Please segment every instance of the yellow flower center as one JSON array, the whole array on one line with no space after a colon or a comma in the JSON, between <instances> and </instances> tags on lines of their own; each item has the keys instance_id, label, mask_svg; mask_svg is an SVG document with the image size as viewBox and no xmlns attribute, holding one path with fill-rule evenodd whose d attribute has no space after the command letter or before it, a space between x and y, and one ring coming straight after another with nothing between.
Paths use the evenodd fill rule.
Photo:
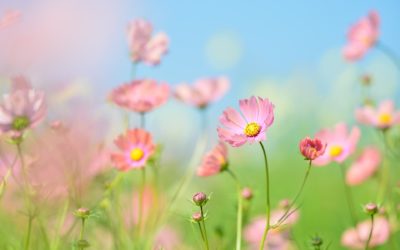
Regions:
<instances>
[{"instance_id":1,"label":"yellow flower center","mask_svg":"<svg viewBox=\"0 0 400 250\"><path fill-rule=\"evenodd\" d=\"M336 157L340 155L343 151L343 148L340 146L333 146L330 148L330 152L329 152L332 157Z\"/></svg>"},{"instance_id":2,"label":"yellow flower center","mask_svg":"<svg viewBox=\"0 0 400 250\"><path fill-rule=\"evenodd\" d=\"M131 160L136 161L138 161L142 159L144 155L144 154L143 150L139 148L134 148L136 149L131 150L130 155Z\"/></svg>"},{"instance_id":3,"label":"yellow flower center","mask_svg":"<svg viewBox=\"0 0 400 250\"><path fill-rule=\"evenodd\" d=\"M252 123L248 123L244 130L244 134L249 137L253 137L257 136L260 132L261 130L261 126L254 122L250 122Z\"/></svg>"},{"instance_id":4,"label":"yellow flower center","mask_svg":"<svg viewBox=\"0 0 400 250\"><path fill-rule=\"evenodd\" d=\"M384 124L388 124L392 121L392 117L391 114L385 113L383 113L379 115L379 119L378 117L380 123Z\"/></svg>"}]
</instances>

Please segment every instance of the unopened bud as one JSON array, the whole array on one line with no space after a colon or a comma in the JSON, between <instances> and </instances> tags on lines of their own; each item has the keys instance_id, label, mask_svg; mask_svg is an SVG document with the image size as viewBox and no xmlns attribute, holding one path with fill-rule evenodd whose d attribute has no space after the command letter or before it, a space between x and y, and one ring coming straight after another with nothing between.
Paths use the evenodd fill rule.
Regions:
<instances>
[{"instance_id":1,"label":"unopened bud","mask_svg":"<svg viewBox=\"0 0 400 250\"><path fill-rule=\"evenodd\" d=\"M202 192L199 192L195 194L192 199L193 199L193 202L198 206L202 206L206 204L208 200L206 194Z\"/></svg>"},{"instance_id":2,"label":"unopened bud","mask_svg":"<svg viewBox=\"0 0 400 250\"><path fill-rule=\"evenodd\" d=\"M242 193L241 193L243 198L246 200L251 200L253 198L253 194L252 190L248 187L246 187L242 189Z\"/></svg>"},{"instance_id":3,"label":"unopened bud","mask_svg":"<svg viewBox=\"0 0 400 250\"><path fill-rule=\"evenodd\" d=\"M201 213L199 212L195 212L192 216L193 221L198 222L202 221L203 219L203 217Z\"/></svg>"},{"instance_id":4,"label":"unopened bud","mask_svg":"<svg viewBox=\"0 0 400 250\"><path fill-rule=\"evenodd\" d=\"M91 213L91 211L89 209L85 208L80 208L76 210L74 214L75 214L76 217L84 219L88 218Z\"/></svg>"},{"instance_id":5,"label":"unopened bud","mask_svg":"<svg viewBox=\"0 0 400 250\"><path fill-rule=\"evenodd\" d=\"M376 214L378 211L378 206L374 203L369 203L364 206L364 210L367 214L372 215Z\"/></svg>"},{"instance_id":6,"label":"unopened bud","mask_svg":"<svg viewBox=\"0 0 400 250\"><path fill-rule=\"evenodd\" d=\"M311 241L312 246L317 247L318 247L322 246L323 242L323 239L321 237L317 236L316 236L312 238Z\"/></svg>"},{"instance_id":7,"label":"unopened bud","mask_svg":"<svg viewBox=\"0 0 400 250\"><path fill-rule=\"evenodd\" d=\"M90 246L89 242L86 240L81 239L83 240L78 240L76 244L78 248L78 249L82 249L87 248Z\"/></svg>"}]
</instances>

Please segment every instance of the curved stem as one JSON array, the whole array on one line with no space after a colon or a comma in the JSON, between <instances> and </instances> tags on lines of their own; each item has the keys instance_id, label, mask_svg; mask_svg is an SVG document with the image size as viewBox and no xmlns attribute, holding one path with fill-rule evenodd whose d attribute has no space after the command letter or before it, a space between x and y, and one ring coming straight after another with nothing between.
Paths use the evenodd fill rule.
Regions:
<instances>
[{"instance_id":1,"label":"curved stem","mask_svg":"<svg viewBox=\"0 0 400 250\"><path fill-rule=\"evenodd\" d=\"M308 179L312 166L312 162L310 159L308 167L305 174L304 178L299 190L287 209L284 214L278 221L277 226L278 226L285 221L288 216L290 212L290 210L294 205L302 193L304 189L306 183Z\"/></svg>"},{"instance_id":2,"label":"curved stem","mask_svg":"<svg viewBox=\"0 0 400 250\"><path fill-rule=\"evenodd\" d=\"M270 189L269 172L267 156L264 146L261 141L260 144L260 145L262 149L264 159L265 167L266 188L266 225L262 238L261 243L259 247L260 250L264 249L264 248L266 237L270 228Z\"/></svg>"},{"instance_id":3,"label":"curved stem","mask_svg":"<svg viewBox=\"0 0 400 250\"><path fill-rule=\"evenodd\" d=\"M377 50L378 49L386 55L395 65L398 69L399 71L400 69L400 59L398 55L390 48L384 44L380 41L378 41L375 46L376 46Z\"/></svg>"},{"instance_id":4,"label":"curved stem","mask_svg":"<svg viewBox=\"0 0 400 250\"><path fill-rule=\"evenodd\" d=\"M374 216L372 213L371 218L371 227L367 241L366 240L365 250L368 250L369 248L369 244L372 237L373 230L374 226Z\"/></svg>"},{"instance_id":5,"label":"curved stem","mask_svg":"<svg viewBox=\"0 0 400 250\"><path fill-rule=\"evenodd\" d=\"M208 240L206 227L205 222L205 215L203 210L203 206L200 206L201 213L202 217L202 222L204 230L204 237L206 245L206 249L209 250L209 244Z\"/></svg>"},{"instance_id":6,"label":"curved stem","mask_svg":"<svg viewBox=\"0 0 400 250\"><path fill-rule=\"evenodd\" d=\"M32 225L33 217L30 216L28 221L27 236L25 242L24 249L27 250L29 249L31 234L32 229Z\"/></svg>"},{"instance_id":7,"label":"curved stem","mask_svg":"<svg viewBox=\"0 0 400 250\"><path fill-rule=\"evenodd\" d=\"M238 202L237 207L237 222L236 241L236 249L239 250L241 249L241 240L242 228L242 224L243 218L242 220L243 208L243 199L241 193L241 186L239 181L235 174L229 169L225 170L231 175L235 182L237 187L237 196Z\"/></svg>"},{"instance_id":8,"label":"curved stem","mask_svg":"<svg viewBox=\"0 0 400 250\"><path fill-rule=\"evenodd\" d=\"M345 174L344 165L342 164L341 163L340 168L345 194L347 201L350 214L353 226L354 226L355 229L357 226L357 219L354 207L353 197L352 196L351 191L347 184L346 183L345 178Z\"/></svg>"}]
</instances>

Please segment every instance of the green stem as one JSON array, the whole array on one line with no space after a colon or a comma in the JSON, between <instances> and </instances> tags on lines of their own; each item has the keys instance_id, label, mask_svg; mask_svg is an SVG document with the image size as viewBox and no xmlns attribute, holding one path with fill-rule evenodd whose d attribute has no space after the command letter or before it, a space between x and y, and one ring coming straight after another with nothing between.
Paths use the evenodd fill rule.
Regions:
<instances>
[{"instance_id":1,"label":"green stem","mask_svg":"<svg viewBox=\"0 0 400 250\"><path fill-rule=\"evenodd\" d=\"M24 249L27 250L29 249L31 235L32 227L33 217L31 216L29 216L28 225L27 231L27 235L25 243L25 245Z\"/></svg>"},{"instance_id":2,"label":"green stem","mask_svg":"<svg viewBox=\"0 0 400 250\"><path fill-rule=\"evenodd\" d=\"M348 205L349 210L353 226L356 228L357 226L357 219L354 207L353 197L352 196L351 191L347 184L346 185L345 175L345 171L343 163L342 165L341 163L340 168L344 189L346 198Z\"/></svg>"},{"instance_id":3,"label":"green stem","mask_svg":"<svg viewBox=\"0 0 400 250\"><path fill-rule=\"evenodd\" d=\"M139 199L138 204L139 202L138 215L138 228L137 230L139 236L141 233L142 225L143 219L142 221L143 213L143 200L145 184L146 175L145 173L145 169L144 167L141 171L141 189L139 195Z\"/></svg>"},{"instance_id":4,"label":"green stem","mask_svg":"<svg viewBox=\"0 0 400 250\"><path fill-rule=\"evenodd\" d=\"M201 236L204 246L206 246L206 242L204 236L203 230L202 227L201 222L197 222L197 224L198 224Z\"/></svg>"},{"instance_id":5,"label":"green stem","mask_svg":"<svg viewBox=\"0 0 400 250\"><path fill-rule=\"evenodd\" d=\"M264 146L261 141L260 144L260 145L262 149L264 159L265 167L266 190L266 225L262 238L261 243L259 247L260 250L264 249L264 248L266 237L270 228L270 189L269 172L267 156Z\"/></svg>"},{"instance_id":6,"label":"green stem","mask_svg":"<svg viewBox=\"0 0 400 250\"><path fill-rule=\"evenodd\" d=\"M206 249L209 250L209 244L208 240L206 227L205 222L205 216L203 208L203 206L200 206L200 209L202 218L202 222L204 230L204 237L206 245Z\"/></svg>"},{"instance_id":7,"label":"green stem","mask_svg":"<svg viewBox=\"0 0 400 250\"><path fill-rule=\"evenodd\" d=\"M231 175L235 182L237 187L237 197L238 201L237 208L237 222L236 241L236 249L239 250L241 249L241 240L242 228L242 224L243 218L242 220L243 214L243 200L241 192L241 186L239 181L235 174L229 169L225 170Z\"/></svg>"},{"instance_id":8,"label":"green stem","mask_svg":"<svg viewBox=\"0 0 400 250\"><path fill-rule=\"evenodd\" d=\"M365 250L368 250L369 248L369 244L372 237L374 225L374 216L372 213L371 218L371 227L367 241L366 240Z\"/></svg>"},{"instance_id":9,"label":"green stem","mask_svg":"<svg viewBox=\"0 0 400 250\"><path fill-rule=\"evenodd\" d=\"M82 240L83 240L84 231L85 225L85 218L82 218L81 221L81 228L80 235L79 239ZM81 247L81 250L85 249L82 247Z\"/></svg>"},{"instance_id":10,"label":"green stem","mask_svg":"<svg viewBox=\"0 0 400 250\"><path fill-rule=\"evenodd\" d=\"M276 226L278 226L286 220L291 209L294 205L302 193L304 189L306 183L308 179L312 166L312 162L310 159L308 167L305 174L304 178L299 190L287 209L284 214L278 221Z\"/></svg>"}]
</instances>

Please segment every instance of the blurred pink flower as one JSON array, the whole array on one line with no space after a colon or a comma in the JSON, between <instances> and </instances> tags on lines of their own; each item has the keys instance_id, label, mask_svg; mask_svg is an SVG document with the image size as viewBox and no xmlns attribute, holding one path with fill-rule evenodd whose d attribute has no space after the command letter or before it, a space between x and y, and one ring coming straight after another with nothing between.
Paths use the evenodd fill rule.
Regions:
<instances>
[{"instance_id":1,"label":"blurred pink flower","mask_svg":"<svg viewBox=\"0 0 400 250\"><path fill-rule=\"evenodd\" d=\"M348 60L352 61L357 60L363 57L366 52L372 47L373 47L378 39L379 33L379 14L375 11L371 11L368 16L364 17L352 26L351 26L347 36L348 41L346 45L343 50L344 57Z\"/></svg>"},{"instance_id":2,"label":"blurred pink flower","mask_svg":"<svg viewBox=\"0 0 400 250\"><path fill-rule=\"evenodd\" d=\"M214 175L219 173L224 170L227 166L228 165L227 158L227 149L226 145L222 142L220 142L220 143L204 156L202 162L197 171L197 175L200 176L204 177Z\"/></svg>"},{"instance_id":3,"label":"blurred pink flower","mask_svg":"<svg viewBox=\"0 0 400 250\"><path fill-rule=\"evenodd\" d=\"M284 224L278 228L272 229L268 232L267 239L267 244L264 249L277 250L283 250L290 249L290 242L288 229L292 226L298 221L299 215L298 211L293 212L295 213L290 214ZM260 216L253 219L251 223L244 228L244 239L248 242L250 249L258 249L259 244L262 238L263 234L266 224L266 220L265 216ZM284 209L277 209L271 213L271 225L276 224L280 218L284 215L285 211Z\"/></svg>"},{"instance_id":4,"label":"blurred pink flower","mask_svg":"<svg viewBox=\"0 0 400 250\"><path fill-rule=\"evenodd\" d=\"M381 155L378 149L374 147L367 147L357 159L351 166L347 172L346 177L346 181L348 185L356 185L360 184L365 181L375 173L378 169L379 165L381 162Z\"/></svg>"},{"instance_id":5,"label":"blurred pink flower","mask_svg":"<svg viewBox=\"0 0 400 250\"><path fill-rule=\"evenodd\" d=\"M380 103L379 107L376 109L370 106L363 107L356 110L356 118L358 122L376 127L376 128L385 129L389 128L395 125L400 124L400 111L395 111L394 102L390 100L387 100Z\"/></svg>"},{"instance_id":6,"label":"blurred pink flower","mask_svg":"<svg viewBox=\"0 0 400 250\"><path fill-rule=\"evenodd\" d=\"M129 83L116 88L111 93L110 97L111 101L121 107L126 108L132 111L142 113L148 112L162 105L167 101L169 94L169 86L164 83L157 84L156 80L146 79L141 80L135 80Z\"/></svg>"},{"instance_id":7,"label":"blurred pink flower","mask_svg":"<svg viewBox=\"0 0 400 250\"><path fill-rule=\"evenodd\" d=\"M0 16L0 30L10 26L14 24L19 21L21 15L20 11L16 10L7 10L1 18Z\"/></svg>"},{"instance_id":8,"label":"blurred pink flower","mask_svg":"<svg viewBox=\"0 0 400 250\"><path fill-rule=\"evenodd\" d=\"M218 127L217 131L220 139L235 147L239 147L247 142L251 143L256 142L260 142L266 139L266 129L271 126L274 120L274 105L266 97L265 99L260 97L256 98L254 96L248 99L239 100L240 109L243 115L243 116L233 108L227 108L220 117L220 122L225 127Z\"/></svg>"},{"instance_id":9,"label":"blurred pink flower","mask_svg":"<svg viewBox=\"0 0 400 250\"><path fill-rule=\"evenodd\" d=\"M168 250L172 250L179 249L179 247L182 247L182 241L177 231L167 225L159 230L156 236L154 241L154 245L153 249L156 250L163 249Z\"/></svg>"},{"instance_id":10,"label":"blurred pink flower","mask_svg":"<svg viewBox=\"0 0 400 250\"><path fill-rule=\"evenodd\" d=\"M111 154L111 159L114 164L116 168L122 171L126 171L132 169L139 169L144 167L146 163L148 158L154 153L155 147L150 133L142 129L132 129L127 131L126 135L120 135L114 142L121 152Z\"/></svg>"},{"instance_id":11,"label":"blurred pink flower","mask_svg":"<svg viewBox=\"0 0 400 250\"><path fill-rule=\"evenodd\" d=\"M182 84L178 85L175 89L175 94L176 98L182 101L187 104L195 106L199 108L204 108L208 106L212 102L214 102L222 98L223 95L228 91L229 87L229 80L225 77L218 77L216 78L208 78L200 79L196 81L191 85L186 84Z\"/></svg>"},{"instance_id":12,"label":"blurred pink flower","mask_svg":"<svg viewBox=\"0 0 400 250\"><path fill-rule=\"evenodd\" d=\"M323 154L324 154L326 148L326 144L322 143L321 140L317 139L311 139L307 136L306 138L300 141L299 148L301 153L305 158L307 160L314 160Z\"/></svg>"},{"instance_id":13,"label":"blurred pink flower","mask_svg":"<svg viewBox=\"0 0 400 250\"><path fill-rule=\"evenodd\" d=\"M26 79L21 77L12 78L13 84L11 93L4 95L2 104L0 104L0 132L5 133L10 133L14 136L19 136L26 130L34 127L44 119L46 111L46 107L44 99L44 93L34 90Z\"/></svg>"},{"instance_id":14,"label":"blurred pink flower","mask_svg":"<svg viewBox=\"0 0 400 250\"><path fill-rule=\"evenodd\" d=\"M159 64L162 56L168 52L169 39L165 33L157 33L152 37L153 28L150 22L141 19L132 21L129 25L127 33L128 39L128 43L131 55L132 60L136 63L141 61L150 65L155 65Z\"/></svg>"},{"instance_id":15,"label":"blurred pink flower","mask_svg":"<svg viewBox=\"0 0 400 250\"><path fill-rule=\"evenodd\" d=\"M354 249L364 249L367 240L371 229L371 221L369 220L358 224L356 228L352 228L347 230L343 233L341 241L343 246L348 247ZM390 233L390 227L389 223L386 218L378 217L374 219L374 226L371 239L369 245L371 247L375 247L383 244L389 239Z\"/></svg>"},{"instance_id":16,"label":"blurred pink flower","mask_svg":"<svg viewBox=\"0 0 400 250\"><path fill-rule=\"evenodd\" d=\"M324 129L317 133L315 137L328 144L324 154L317 158L314 162L315 165L320 166L326 165L333 161L340 163L344 162L355 150L361 133L358 127L353 127L350 133L348 131L347 125L343 123L338 123L334 129Z\"/></svg>"}]
</instances>

